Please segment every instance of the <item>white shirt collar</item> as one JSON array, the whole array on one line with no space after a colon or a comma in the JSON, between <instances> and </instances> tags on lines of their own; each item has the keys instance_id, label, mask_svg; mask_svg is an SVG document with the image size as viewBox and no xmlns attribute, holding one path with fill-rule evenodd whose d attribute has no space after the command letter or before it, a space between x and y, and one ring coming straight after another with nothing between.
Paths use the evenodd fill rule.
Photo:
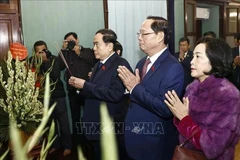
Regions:
<instances>
[{"instance_id":1,"label":"white shirt collar","mask_svg":"<svg viewBox=\"0 0 240 160\"><path fill-rule=\"evenodd\" d=\"M159 52L150 57L148 55L147 58L150 58L151 63L147 66L147 73L148 71L152 66L154 63L158 58L167 48L166 46L164 49L163 49Z\"/></svg>"},{"instance_id":2,"label":"white shirt collar","mask_svg":"<svg viewBox=\"0 0 240 160\"><path fill-rule=\"evenodd\" d=\"M107 57L107 58L102 61L99 61L104 64L105 64L105 62L116 52L114 52Z\"/></svg>"},{"instance_id":3,"label":"white shirt collar","mask_svg":"<svg viewBox=\"0 0 240 160\"><path fill-rule=\"evenodd\" d=\"M149 56L146 58L150 58L151 63L149 64L153 64L158 58L167 48L166 46L164 49L163 49L159 52L150 57ZM149 65L148 64L148 66L149 66Z\"/></svg>"}]
</instances>

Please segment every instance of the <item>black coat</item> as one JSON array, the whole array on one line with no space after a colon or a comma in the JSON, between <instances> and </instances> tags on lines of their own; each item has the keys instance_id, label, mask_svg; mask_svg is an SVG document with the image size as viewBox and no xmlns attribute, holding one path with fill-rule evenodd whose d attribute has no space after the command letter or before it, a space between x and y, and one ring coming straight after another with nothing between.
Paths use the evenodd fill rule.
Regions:
<instances>
[{"instance_id":1,"label":"black coat","mask_svg":"<svg viewBox=\"0 0 240 160\"><path fill-rule=\"evenodd\" d=\"M89 48L85 48L81 46L81 52L79 56L73 51L71 50L62 50L62 52L65 58L70 70L71 74L70 74L68 70L65 71L65 79L67 83L67 88L69 92L76 93L76 89L68 84L68 80L71 76L71 75L76 77L81 78L85 80L88 80L88 73L90 72L97 61L95 58L95 56L93 50ZM65 69L66 67L62 59L60 57L61 61L61 70Z\"/></svg>"},{"instance_id":2,"label":"black coat","mask_svg":"<svg viewBox=\"0 0 240 160\"><path fill-rule=\"evenodd\" d=\"M47 72L48 68L49 70L52 65L53 65L52 69L50 73L50 75L51 83L56 82L55 88L54 89L51 95L52 98L56 98L65 97L65 93L63 83L61 79L59 78L61 77L60 62L59 58L53 55L49 58L49 61L43 61L41 65L40 69L43 74ZM54 86L51 86L51 88L52 90Z\"/></svg>"},{"instance_id":3,"label":"black coat","mask_svg":"<svg viewBox=\"0 0 240 160\"><path fill-rule=\"evenodd\" d=\"M82 91L81 89L81 94L86 98L85 101L83 117L83 121L85 125L83 128L86 137L91 140L99 140L100 125L98 125L100 121L100 106L101 102L106 102L108 111L114 122L120 122L117 124L122 124L124 121L128 106L128 97L124 94L125 90L125 87L118 75L117 69L119 65L125 66L132 71L132 70L129 64L125 59L114 53L105 63L98 71L99 62L95 65L89 82L85 82ZM116 125L116 130L120 133L122 128Z\"/></svg>"},{"instance_id":4,"label":"black coat","mask_svg":"<svg viewBox=\"0 0 240 160\"><path fill-rule=\"evenodd\" d=\"M186 56L183 61L179 62L182 64L184 71L184 93L185 91L185 90L188 84L190 84L194 79L191 75L191 65L190 63L193 58L193 53L192 51L188 51ZM174 54L174 58L175 56L178 60L179 56L179 52L177 52Z\"/></svg>"}]
</instances>

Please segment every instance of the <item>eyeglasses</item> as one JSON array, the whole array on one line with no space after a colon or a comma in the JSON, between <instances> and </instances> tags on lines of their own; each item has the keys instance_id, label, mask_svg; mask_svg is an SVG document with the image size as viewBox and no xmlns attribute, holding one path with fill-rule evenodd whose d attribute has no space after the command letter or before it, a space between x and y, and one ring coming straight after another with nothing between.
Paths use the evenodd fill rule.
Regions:
<instances>
[{"instance_id":1,"label":"eyeglasses","mask_svg":"<svg viewBox=\"0 0 240 160\"><path fill-rule=\"evenodd\" d=\"M146 33L142 33L138 32L137 34L138 38L140 35L141 37L144 36L149 35L155 33L155 32Z\"/></svg>"}]
</instances>

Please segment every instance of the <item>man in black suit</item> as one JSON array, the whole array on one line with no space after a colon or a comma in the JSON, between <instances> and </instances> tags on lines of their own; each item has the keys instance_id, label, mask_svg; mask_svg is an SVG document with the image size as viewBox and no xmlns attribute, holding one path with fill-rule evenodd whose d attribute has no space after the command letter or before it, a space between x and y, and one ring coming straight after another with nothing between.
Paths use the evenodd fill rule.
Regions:
<instances>
[{"instance_id":1,"label":"man in black suit","mask_svg":"<svg viewBox=\"0 0 240 160\"><path fill-rule=\"evenodd\" d=\"M190 48L190 42L188 38L184 37L182 37L181 39L180 37L179 44L179 52L176 52L174 55L179 61L182 65L184 69L184 84L183 89L184 87L183 91L185 92L185 90L188 84L190 84L193 80L194 79L191 75L191 67L190 63L193 57L193 52L189 50Z\"/></svg>"},{"instance_id":2,"label":"man in black suit","mask_svg":"<svg viewBox=\"0 0 240 160\"><path fill-rule=\"evenodd\" d=\"M238 46L233 48L232 51L233 56L234 60L233 64L234 68L233 77L233 82L236 87L240 90L240 45ZM240 42L240 33L236 35L236 39L239 44Z\"/></svg>"},{"instance_id":3,"label":"man in black suit","mask_svg":"<svg viewBox=\"0 0 240 160\"><path fill-rule=\"evenodd\" d=\"M88 73L90 72L97 61L94 55L93 50L89 48L85 48L79 44L79 40L77 34L73 32L68 32L64 37L63 45L62 48L62 52L68 66L70 70L66 69L65 74L65 79L68 83L68 79L72 76L73 76L84 79L84 80L88 80ZM78 94L78 90L67 83L68 96L70 105L72 121L73 138L73 142L77 142L77 138L79 142L80 136L80 126L81 110L81 106L84 106L84 97ZM67 67L61 58L61 70L65 69ZM74 146L78 145L74 143Z\"/></svg>"},{"instance_id":4,"label":"man in black suit","mask_svg":"<svg viewBox=\"0 0 240 160\"><path fill-rule=\"evenodd\" d=\"M121 134L116 134L117 142L118 143L119 159L126 160L127 156L124 145L123 131L119 124L123 124L127 110L128 106L128 98L125 94L125 87L122 82L118 75L117 69L119 65L125 66L132 71L132 70L128 62L123 58L118 55L114 50L117 38L117 35L112 30L106 29L102 29L96 32L93 43L95 48L93 48L96 59L99 59L99 62L94 66L92 74L90 78L89 82L83 79L72 76L69 80L69 84L74 87L80 90L81 95L85 96L85 101L83 117L83 132L87 139L91 141L91 145L93 146L96 160L101 159L100 146L100 141L99 136L101 132L99 125L100 123L100 104L102 101L106 102L108 111L114 122L118 125L116 133L123 133Z\"/></svg>"}]
</instances>

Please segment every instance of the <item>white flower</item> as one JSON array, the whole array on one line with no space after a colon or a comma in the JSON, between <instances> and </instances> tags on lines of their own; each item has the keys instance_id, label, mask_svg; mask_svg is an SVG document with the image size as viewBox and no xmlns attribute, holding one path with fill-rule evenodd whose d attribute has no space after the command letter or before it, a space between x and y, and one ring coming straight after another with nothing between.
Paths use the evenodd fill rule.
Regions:
<instances>
[{"instance_id":1,"label":"white flower","mask_svg":"<svg viewBox=\"0 0 240 160\"><path fill-rule=\"evenodd\" d=\"M7 66L7 75L3 76L3 69L0 65L0 86L2 90L7 94L3 95L0 95L0 107L9 115L9 120L13 120L16 126L21 129L29 123L34 122L40 122L42 118L43 110L43 104L38 100L39 92L39 88L35 87L36 79L36 73L31 71L31 69L28 69L26 65L26 61L19 61L18 59L13 63L10 51L8 54L8 58L6 62ZM4 77L8 76L7 77L7 81L4 81ZM5 100L4 95L6 98Z\"/></svg>"}]
</instances>

